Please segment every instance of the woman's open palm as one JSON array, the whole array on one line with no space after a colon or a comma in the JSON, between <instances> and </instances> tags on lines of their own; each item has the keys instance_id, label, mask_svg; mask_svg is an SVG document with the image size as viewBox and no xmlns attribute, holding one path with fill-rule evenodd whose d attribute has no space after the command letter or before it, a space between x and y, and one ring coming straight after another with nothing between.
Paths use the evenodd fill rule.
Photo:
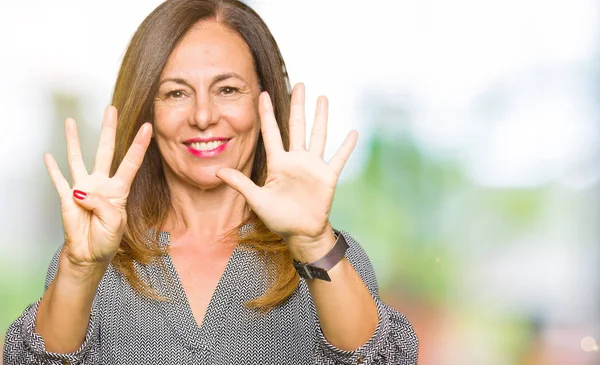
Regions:
<instances>
[{"instance_id":1,"label":"woman's open palm","mask_svg":"<svg viewBox=\"0 0 600 365\"><path fill-rule=\"evenodd\" d=\"M240 172L233 169L220 169L218 175L222 180L244 195L249 205L269 229L285 239L292 237L317 237L325 233L328 226L328 221L335 190L339 176L356 143L358 135L355 131L351 132L329 163L323 161L326 139L328 112L327 99L321 96L318 100L309 148L305 147L305 114L304 110L305 98L304 85L298 84L293 90L289 125L290 129L290 147L288 152L284 150L280 132L273 111L271 101L267 93L261 94L259 104L262 134L267 156L268 175L264 187L258 187L247 177Z\"/></svg>"},{"instance_id":2,"label":"woman's open palm","mask_svg":"<svg viewBox=\"0 0 600 365\"><path fill-rule=\"evenodd\" d=\"M109 176L114 151L117 120L117 110L110 106L105 109L99 144L92 174L88 173L82 158L76 122L70 118L65 121L68 166L73 180L72 187L64 177L52 155L47 153L44 157L46 167L60 198L65 240L63 252L73 264L84 265L110 262L117 251L127 222L126 203L132 182L142 162L151 138L152 129L149 123L144 124L140 129L126 155L113 177Z\"/></svg>"}]
</instances>

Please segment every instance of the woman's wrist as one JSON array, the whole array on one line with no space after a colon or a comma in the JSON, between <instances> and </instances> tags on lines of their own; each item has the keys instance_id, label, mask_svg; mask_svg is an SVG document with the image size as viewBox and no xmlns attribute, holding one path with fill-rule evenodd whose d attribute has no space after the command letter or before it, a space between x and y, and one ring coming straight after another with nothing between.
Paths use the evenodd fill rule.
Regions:
<instances>
[{"instance_id":1,"label":"woman's wrist","mask_svg":"<svg viewBox=\"0 0 600 365\"><path fill-rule=\"evenodd\" d=\"M100 282L110 263L89 263L81 264L72 262L69 258L63 255L60 259L57 273L57 277L60 277L63 282L73 286L83 286L88 287L91 285L96 285Z\"/></svg>"},{"instance_id":2,"label":"woman's wrist","mask_svg":"<svg viewBox=\"0 0 600 365\"><path fill-rule=\"evenodd\" d=\"M336 241L337 240L330 226L321 236L312 238L306 237L292 237L286 240L291 255L294 260L303 263L311 263L316 261L325 256L334 246Z\"/></svg>"}]
</instances>

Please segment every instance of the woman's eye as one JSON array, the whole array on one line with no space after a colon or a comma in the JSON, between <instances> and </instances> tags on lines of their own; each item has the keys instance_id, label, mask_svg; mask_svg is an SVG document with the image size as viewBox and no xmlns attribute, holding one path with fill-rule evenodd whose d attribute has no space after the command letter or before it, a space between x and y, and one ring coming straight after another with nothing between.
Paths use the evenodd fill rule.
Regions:
<instances>
[{"instance_id":1,"label":"woman's eye","mask_svg":"<svg viewBox=\"0 0 600 365\"><path fill-rule=\"evenodd\" d=\"M237 93L238 89L233 87L222 87L221 90L222 95L227 96L231 96Z\"/></svg>"},{"instance_id":2,"label":"woman's eye","mask_svg":"<svg viewBox=\"0 0 600 365\"><path fill-rule=\"evenodd\" d=\"M166 96L171 98L178 99L182 98L184 95L183 91L179 90L175 90L167 93Z\"/></svg>"}]
</instances>

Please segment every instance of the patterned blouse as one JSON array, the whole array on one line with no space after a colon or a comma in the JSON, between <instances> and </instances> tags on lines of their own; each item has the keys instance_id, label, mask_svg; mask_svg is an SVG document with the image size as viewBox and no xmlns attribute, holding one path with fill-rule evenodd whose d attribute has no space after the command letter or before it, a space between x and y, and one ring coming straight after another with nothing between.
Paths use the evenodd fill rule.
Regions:
<instances>
[{"instance_id":1,"label":"patterned blouse","mask_svg":"<svg viewBox=\"0 0 600 365\"><path fill-rule=\"evenodd\" d=\"M380 320L371 339L355 351L343 351L328 343L321 331L313 302L305 281L301 279L298 287L285 303L265 314L248 309L242 304L261 295L267 287L263 272L265 263L257 252L237 246L230 258L209 304L201 326L197 325L169 254L162 259L170 275L165 275L164 267L158 263L136 266L138 273L161 294L169 297L169 301L157 301L139 295L111 265L106 272L96 293L85 341L75 353L61 354L47 352L42 338L34 331L39 301L29 306L9 328L5 340L3 359L5 365L40 364L218 364L226 365L237 364L328 364L390 364L417 365L418 340L407 318L379 300L377 283L370 261L361 246L344 231L349 246L346 257L360 275L375 299ZM59 249L51 262L45 284L47 288L57 272ZM159 242L166 247L169 243L169 233L161 232Z\"/></svg>"}]
</instances>

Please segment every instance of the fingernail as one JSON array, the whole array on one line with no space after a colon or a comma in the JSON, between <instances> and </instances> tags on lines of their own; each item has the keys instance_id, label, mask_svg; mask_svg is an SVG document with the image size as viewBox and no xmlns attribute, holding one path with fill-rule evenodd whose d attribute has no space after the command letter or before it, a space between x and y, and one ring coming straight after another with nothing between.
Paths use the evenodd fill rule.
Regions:
<instances>
[{"instance_id":1,"label":"fingernail","mask_svg":"<svg viewBox=\"0 0 600 365\"><path fill-rule=\"evenodd\" d=\"M84 200L86 197L87 195L88 194L80 190L74 190L73 192L73 196L78 199L80 200Z\"/></svg>"},{"instance_id":2,"label":"fingernail","mask_svg":"<svg viewBox=\"0 0 600 365\"><path fill-rule=\"evenodd\" d=\"M324 97L320 96L319 96L317 100L317 108L321 109L322 108L325 106L325 101Z\"/></svg>"}]
</instances>

